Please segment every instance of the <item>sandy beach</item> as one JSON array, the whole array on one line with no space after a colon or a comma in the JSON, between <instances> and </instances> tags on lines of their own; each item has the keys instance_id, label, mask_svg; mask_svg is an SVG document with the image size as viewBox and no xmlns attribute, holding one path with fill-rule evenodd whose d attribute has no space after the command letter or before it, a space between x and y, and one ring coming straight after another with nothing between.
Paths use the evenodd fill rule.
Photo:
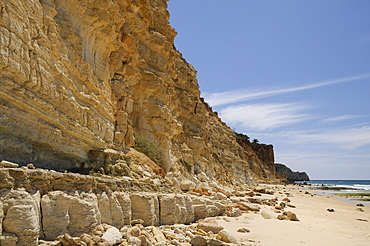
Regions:
<instances>
[{"instance_id":1,"label":"sandy beach","mask_svg":"<svg viewBox=\"0 0 370 246\"><path fill-rule=\"evenodd\" d=\"M332 197L319 195L314 194L312 190L304 190L300 189L296 186L276 186L277 192L273 195L263 195L267 197L277 197L281 200L289 194L290 203L296 207L294 208L288 207L284 210L294 212L300 221L288 221L275 219L278 214L273 211L272 207L262 205L261 208L276 217L273 219L266 219L262 217L260 213L243 213L242 217L231 218L219 217L217 221L221 225L234 235L242 245L277 246L294 246L299 245L322 246L337 246L341 245L362 246L370 246L370 206L366 205L362 207L340 201ZM241 228L246 228L251 231L247 233L236 232ZM335 212L330 212L326 209L333 209Z\"/></svg>"}]
</instances>

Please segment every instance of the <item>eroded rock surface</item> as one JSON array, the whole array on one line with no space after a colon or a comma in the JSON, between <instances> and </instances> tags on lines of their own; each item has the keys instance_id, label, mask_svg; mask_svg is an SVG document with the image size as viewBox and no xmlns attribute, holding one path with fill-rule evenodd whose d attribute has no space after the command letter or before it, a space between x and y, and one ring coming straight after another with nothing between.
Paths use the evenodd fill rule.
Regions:
<instances>
[{"instance_id":1,"label":"eroded rock surface","mask_svg":"<svg viewBox=\"0 0 370 246\"><path fill-rule=\"evenodd\" d=\"M110 150L125 152L135 145L135 135L141 135L155 144L163 154L164 159L157 173L162 175L169 171L180 172L187 177L202 171L209 177L215 177L226 182L245 182L258 179L275 178L274 169L259 159L250 146L241 147L236 141L234 132L224 124L200 96L195 70L174 47L175 30L169 25L169 17L166 0L148 1L100 1L96 0L78 1L45 0L41 1L28 0L22 1L11 0L1 2L0 29L0 127L0 158L23 165L32 164L37 167L84 172L93 169L115 172L126 172L125 165L118 165L119 169L108 169L108 165L114 165L125 158Z\"/></svg>"}]
</instances>

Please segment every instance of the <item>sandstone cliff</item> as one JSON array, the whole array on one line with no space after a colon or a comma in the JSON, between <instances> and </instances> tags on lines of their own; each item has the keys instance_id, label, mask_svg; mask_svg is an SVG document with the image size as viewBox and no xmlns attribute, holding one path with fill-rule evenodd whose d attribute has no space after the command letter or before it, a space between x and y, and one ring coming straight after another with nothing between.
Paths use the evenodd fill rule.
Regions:
<instances>
[{"instance_id":1,"label":"sandstone cliff","mask_svg":"<svg viewBox=\"0 0 370 246\"><path fill-rule=\"evenodd\" d=\"M1 13L0 18L0 158L26 165L30 162L39 167L61 170L87 170L116 163L121 158L112 158L110 152L117 156L124 156L130 147L135 146L135 134L140 134L159 147L165 157L161 165L166 173L171 172L184 178L203 171L208 177L227 182L245 182L262 179L275 179L274 169L269 162L263 162L250 146L242 147L236 142L233 131L225 125L201 98L195 70L174 47L176 32L169 24L169 15L166 0L119 0L89 0L85 1L73 0L9 0L0 2Z\"/></svg>"}]
</instances>

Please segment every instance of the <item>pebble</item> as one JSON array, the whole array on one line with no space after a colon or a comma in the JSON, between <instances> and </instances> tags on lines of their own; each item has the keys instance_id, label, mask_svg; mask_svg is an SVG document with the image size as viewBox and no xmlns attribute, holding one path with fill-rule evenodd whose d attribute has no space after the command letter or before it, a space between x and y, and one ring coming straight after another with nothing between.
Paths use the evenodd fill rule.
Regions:
<instances>
[{"instance_id":1,"label":"pebble","mask_svg":"<svg viewBox=\"0 0 370 246\"><path fill-rule=\"evenodd\" d=\"M35 169L35 167L32 163L28 163L30 164L27 164L27 168L30 169Z\"/></svg>"},{"instance_id":2,"label":"pebble","mask_svg":"<svg viewBox=\"0 0 370 246\"><path fill-rule=\"evenodd\" d=\"M203 236L197 235L190 241L190 242L192 246L207 246L207 241Z\"/></svg>"},{"instance_id":3,"label":"pebble","mask_svg":"<svg viewBox=\"0 0 370 246\"><path fill-rule=\"evenodd\" d=\"M141 219L135 219L137 220L133 220L131 221L131 225L142 224L145 222Z\"/></svg>"},{"instance_id":4,"label":"pebble","mask_svg":"<svg viewBox=\"0 0 370 246\"><path fill-rule=\"evenodd\" d=\"M237 230L237 232L244 233L248 233L251 231L249 229L245 228L241 228Z\"/></svg>"}]
</instances>

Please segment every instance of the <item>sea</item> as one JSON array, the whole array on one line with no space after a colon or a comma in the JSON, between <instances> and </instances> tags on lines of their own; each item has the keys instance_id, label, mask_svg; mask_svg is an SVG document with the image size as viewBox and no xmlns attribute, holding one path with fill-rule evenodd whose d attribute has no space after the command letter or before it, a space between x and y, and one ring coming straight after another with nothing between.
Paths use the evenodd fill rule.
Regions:
<instances>
[{"instance_id":1,"label":"sea","mask_svg":"<svg viewBox=\"0 0 370 246\"><path fill-rule=\"evenodd\" d=\"M339 187L348 188L348 190L353 190L370 191L370 180L312 180L310 181L304 181L308 184L311 184L315 186L322 186L335 187ZM295 182L298 183L304 183L302 182Z\"/></svg>"},{"instance_id":2,"label":"sea","mask_svg":"<svg viewBox=\"0 0 370 246\"><path fill-rule=\"evenodd\" d=\"M313 185L310 187L314 188L314 186L320 186L333 187L344 188L340 190L321 190L314 193L319 194L317 195L331 196L338 200L340 200L344 202L352 204L356 204L361 203L366 205L370 205L370 201L357 201L350 198L341 197L333 195L336 193L370 193L370 180L313 180L309 181L304 181L308 184L309 184ZM295 182L298 183L305 183L303 182Z\"/></svg>"}]
</instances>

